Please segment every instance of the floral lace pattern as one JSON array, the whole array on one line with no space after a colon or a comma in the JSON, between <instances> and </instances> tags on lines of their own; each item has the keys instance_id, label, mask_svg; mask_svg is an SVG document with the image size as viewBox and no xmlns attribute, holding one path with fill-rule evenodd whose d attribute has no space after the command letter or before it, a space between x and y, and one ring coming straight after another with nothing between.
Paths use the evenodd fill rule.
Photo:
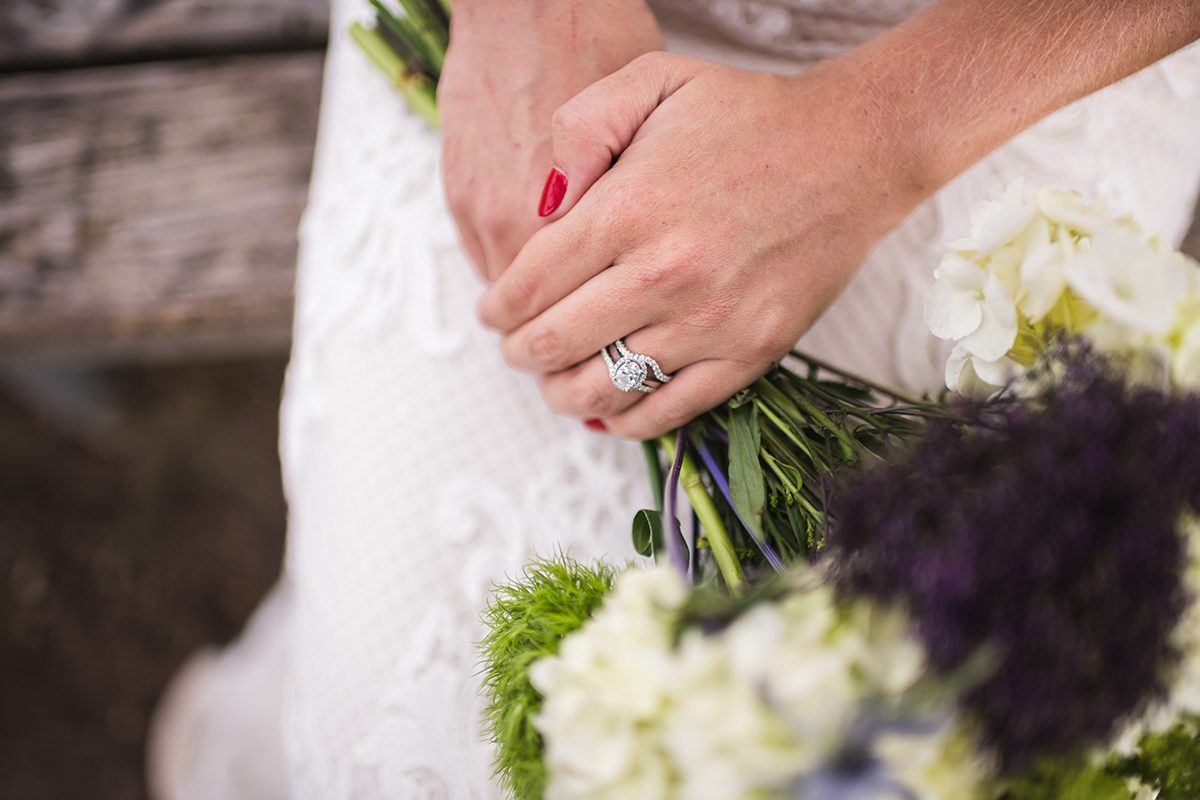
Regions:
<instances>
[{"instance_id":1,"label":"floral lace pattern","mask_svg":"<svg viewBox=\"0 0 1200 800\"><path fill-rule=\"evenodd\" d=\"M470 800L499 797L491 779L490 749L482 742L474 644L488 588L532 556L563 549L580 558L627 559L630 510L649 503L637 446L594 435L545 411L532 380L509 372L499 357L496 338L476 326L472 305L483 288L459 250L440 187L437 139L342 36L335 34L330 48L317 161L309 207L303 223L294 350L282 413L281 449L292 514L287 565L292 619L278 631L291 649L281 718L291 795L297 798L405 798ZM1186 228L1200 175L1200 49L1194 47L1041 123L950 184L879 245L844 295L800 342L802 347L851 369L910 390L938 390L947 347L926 333L921 310L944 242L967 228L966 208L1021 175L1031 185L1062 185L1109 198L1177 239ZM672 48L740 65L797 69L868 39L924 6L919 0L658 0ZM368 10L358 0L334 0L333 32ZM190 797L229 796L202 787Z\"/></svg>"}]
</instances>

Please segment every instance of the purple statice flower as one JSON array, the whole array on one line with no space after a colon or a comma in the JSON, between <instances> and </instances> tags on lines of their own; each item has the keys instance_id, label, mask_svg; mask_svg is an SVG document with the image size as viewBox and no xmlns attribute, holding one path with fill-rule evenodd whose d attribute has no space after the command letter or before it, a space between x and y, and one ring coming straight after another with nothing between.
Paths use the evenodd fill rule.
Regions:
<instances>
[{"instance_id":1,"label":"purple statice flower","mask_svg":"<svg viewBox=\"0 0 1200 800\"><path fill-rule=\"evenodd\" d=\"M1184 511L1195 511L1200 497L1200 395L1171 395L1151 389L1129 387L1098 357L1078 348L1067 354L1063 378L1031 402L1008 401L964 411L963 422L934 422L909 455L845 479L832 498L827 549L839 591L907 605L934 666L948 672L964 665L972 654L994 651L994 670L969 690L964 700L1005 768L1019 768L1039 757L1073 753L1113 732L1119 721L1164 691L1165 675L1178 658L1171 635L1185 605L1185 544L1178 524Z\"/></svg>"}]
</instances>

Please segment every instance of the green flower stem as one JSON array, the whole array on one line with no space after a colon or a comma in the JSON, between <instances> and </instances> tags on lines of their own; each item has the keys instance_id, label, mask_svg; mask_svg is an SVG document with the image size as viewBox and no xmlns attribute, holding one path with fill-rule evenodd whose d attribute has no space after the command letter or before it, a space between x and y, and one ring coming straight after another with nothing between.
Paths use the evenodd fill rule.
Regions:
<instances>
[{"instance_id":1,"label":"green flower stem","mask_svg":"<svg viewBox=\"0 0 1200 800\"><path fill-rule=\"evenodd\" d=\"M689 454L685 452L680 473L680 482L703 528L715 561L731 593L738 595L744 589L745 578L731 540L717 507L703 482L702 474ZM674 453L676 445L675 433L664 436L658 441L667 453Z\"/></svg>"},{"instance_id":2,"label":"green flower stem","mask_svg":"<svg viewBox=\"0 0 1200 800\"><path fill-rule=\"evenodd\" d=\"M653 441L644 441L642 445L644 459L646 463L656 510L663 514L664 477L658 450Z\"/></svg>"},{"instance_id":3,"label":"green flower stem","mask_svg":"<svg viewBox=\"0 0 1200 800\"><path fill-rule=\"evenodd\" d=\"M893 398L906 404L921 407L927 406L930 402L919 399L891 388L883 386L837 367L809 355L792 350L791 355L803 361L811 366L837 376L849 383L856 384L873 392Z\"/></svg>"},{"instance_id":4,"label":"green flower stem","mask_svg":"<svg viewBox=\"0 0 1200 800\"><path fill-rule=\"evenodd\" d=\"M760 412L767 416L770 421L774 423L778 430L791 441L806 455L812 459L813 455L809 448L796 434L794 429L776 415L772 410L768 404L756 398L754 401Z\"/></svg>"},{"instance_id":5,"label":"green flower stem","mask_svg":"<svg viewBox=\"0 0 1200 800\"><path fill-rule=\"evenodd\" d=\"M350 37L368 56L377 67L383 72L406 99L411 108L436 128L440 123L436 102L436 91L434 85L427 77L413 74L408 70L407 66L379 33L358 23L353 23L349 30Z\"/></svg>"}]
</instances>

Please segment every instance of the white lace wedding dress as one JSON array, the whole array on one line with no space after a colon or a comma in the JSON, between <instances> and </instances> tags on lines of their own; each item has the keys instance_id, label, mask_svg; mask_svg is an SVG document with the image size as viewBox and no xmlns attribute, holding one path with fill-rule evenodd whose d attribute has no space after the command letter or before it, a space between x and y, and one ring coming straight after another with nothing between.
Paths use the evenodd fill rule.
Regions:
<instances>
[{"instance_id":1,"label":"white lace wedding dress","mask_svg":"<svg viewBox=\"0 0 1200 800\"><path fill-rule=\"evenodd\" d=\"M282 414L282 451L291 522L284 580L238 642L223 653L202 654L185 670L165 699L151 747L151 781L162 798L411 798L457 800L498 797L479 723L476 671L479 612L492 582L517 573L528 558L562 549L581 558L627 559L631 511L650 503L637 446L592 433L545 410L532 379L505 368L494 337L477 326L472 305L483 288L458 247L439 184L437 134L411 113L342 34L351 19L367 15L366 0L335 0L318 153L302 238L294 348ZM1200 50L1194 47L1045 120L948 186L877 247L849 290L801 342L805 349L904 389L937 389L946 347L925 333L921 309L942 241L965 234L967 208L1021 175L1028 185L1059 185L1110 198L1171 240L1185 232L1200 179ZM747 67L791 71L864 41L921 8L918 0L664 0L657 5L671 49Z\"/></svg>"}]
</instances>

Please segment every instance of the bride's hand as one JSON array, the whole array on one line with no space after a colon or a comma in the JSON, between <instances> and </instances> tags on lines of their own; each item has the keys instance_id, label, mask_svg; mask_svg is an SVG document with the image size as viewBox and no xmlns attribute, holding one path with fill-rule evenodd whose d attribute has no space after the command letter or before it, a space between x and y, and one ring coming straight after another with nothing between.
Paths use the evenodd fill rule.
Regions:
<instances>
[{"instance_id":1,"label":"bride's hand","mask_svg":"<svg viewBox=\"0 0 1200 800\"><path fill-rule=\"evenodd\" d=\"M590 0L586 3L547 4L506 0L467 0L455 4L451 40L437 92L444 141L443 178L448 202L466 251L486 280L499 275L529 238L544 222L527 199L543 189L550 163L550 120L555 109L583 88L618 69L640 54L662 47L657 22L641 0Z\"/></svg>"},{"instance_id":2,"label":"bride's hand","mask_svg":"<svg viewBox=\"0 0 1200 800\"><path fill-rule=\"evenodd\" d=\"M728 398L782 358L843 288L873 245L915 205L922 193L910 183L883 114L854 73L827 61L799 78L744 71L662 53L648 54L578 95L557 112L554 119L554 161L568 176L569 190L555 223L538 232L481 300L479 311L484 323L504 332L503 351L512 366L542 374L540 386L549 405L562 414L601 419L614 435L645 439L672 429ZM601 348L623 336L631 350L653 356L674 379L651 394L617 392L598 353Z\"/></svg>"},{"instance_id":3,"label":"bride's hand","mask_svg":"<svg viewBox=\"0 0 1200 800\"><path fill-rule=\"evenodd\" d=\"M746 72L664 54L648 54L576 96L554 115L554 158L569 180L557 221L536 233L480 303L482 321L505 332L504 351L512 365L540 373L548 404L567 415L601 418L613 433L636 439L662 434L726 399L778 360L833 300L874 244L924 198L1028 125L1061 106L1123 77L1200 37L1200 4L1163 0L1103 4L1082 0L938 1L910 20L841 56L822 62L798 78ZM597 351L622 336L633 350L654 356L675 379L652 394L622 394L613 388Z\"/></svg>"}]
</instances>

